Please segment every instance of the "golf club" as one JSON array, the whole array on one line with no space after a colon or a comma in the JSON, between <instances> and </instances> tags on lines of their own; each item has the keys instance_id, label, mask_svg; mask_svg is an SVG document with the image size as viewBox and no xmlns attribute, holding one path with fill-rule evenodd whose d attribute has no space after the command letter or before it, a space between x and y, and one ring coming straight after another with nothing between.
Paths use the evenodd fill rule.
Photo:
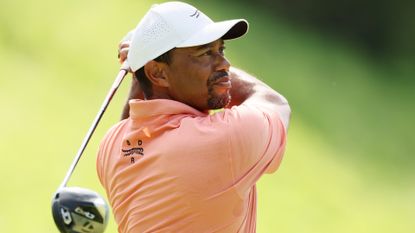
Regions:
<instances>
[{"instance_id":1,"label":"golf club","mask_svg":"<svg viewBox=\"0 0 415 233\"><path fill-rule=\"evenodd\" d=\"M86 135L64 179L52 199L52 212L56 226L63 233L103 233L108 221L108 206L103 197L102 197L97 193L87 189L76 187L66 187L69 180L87 145L110 102L124 78L129 70L129 65L125 62L124 62L115 80L89 130Z\"/></svg>"}]
</instances>

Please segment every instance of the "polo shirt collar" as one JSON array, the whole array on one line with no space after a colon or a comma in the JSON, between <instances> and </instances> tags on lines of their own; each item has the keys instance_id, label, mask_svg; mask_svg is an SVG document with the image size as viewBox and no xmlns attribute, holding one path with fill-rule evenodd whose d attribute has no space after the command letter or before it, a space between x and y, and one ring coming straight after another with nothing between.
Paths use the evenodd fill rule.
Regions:
<instances>
[{"instance_id":1,"label":"polo shirt collar","mask_svg":"<svg viewBox=\"0 0 415 233\"><path fill-rule=\"evenodd\" d=\"M187 105L177 101L166 99L142 100L138 99L134 99L129 101L130 109L130 116L132 119L143 118L160 115L167 115L186 114L198 116L205 116L208 114L199 111Z\"/></svg>"}]
</instances>

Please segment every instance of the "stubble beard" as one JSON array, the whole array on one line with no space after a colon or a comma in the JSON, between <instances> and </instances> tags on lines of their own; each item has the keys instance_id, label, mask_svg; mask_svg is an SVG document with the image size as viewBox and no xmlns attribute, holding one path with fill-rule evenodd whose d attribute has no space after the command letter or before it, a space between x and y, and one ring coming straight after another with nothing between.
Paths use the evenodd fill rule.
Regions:
<instances>
[{"instance_id":1,"label":"stubble beard","mask_svg":"<svg viewBox=\"0 0 415 233\"><path fill-rule=\"evenodd\" d=\"M222 94L217 94L213 88L214 87L210 87L209 90L208 100L207 104L210 110L211 109L218 109L226 107L229 104L231 100L231 97L228 91Z\"/></svg>"},{"instance_id":2,"label":"stubble beard","mask_svg":"<svg viewBox=\"0 0 415 233\"><path fill-rule=\"evenodd\" d=\"M218 109L226 107L230 102L231 100L231 96L228 89L226 92L217 93L214 86L215 86L215 82L219 79L225 76L229 76L229 73L225 71L220 71L215 73L210 77L209 78L207 82L208 92L208 97L207 104L209 109Z\"/></svg>"}]
</instances>

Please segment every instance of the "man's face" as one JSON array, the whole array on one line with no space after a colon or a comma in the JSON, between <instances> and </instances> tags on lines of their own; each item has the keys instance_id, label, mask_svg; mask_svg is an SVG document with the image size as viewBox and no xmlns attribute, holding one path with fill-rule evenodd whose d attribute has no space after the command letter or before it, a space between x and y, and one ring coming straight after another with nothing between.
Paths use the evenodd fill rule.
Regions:
<instances>
[{"instance_id":1,"label":"man's face","mask_svg":"<svg viewBox=\"0 0 415 233\"><path fill-rule=\"evenodd\" d=\"M229 72L230 65L224 56L224 44L223 40L218 40L205 45L193 47L173 49L170 54L171 58L171 62L166 69L166 72L169 84L169 95L175 100L184 103L202 111L221 108L225 107L230 101L230 95L229 91L231 87Z\"/></svg>"}]
</instances>

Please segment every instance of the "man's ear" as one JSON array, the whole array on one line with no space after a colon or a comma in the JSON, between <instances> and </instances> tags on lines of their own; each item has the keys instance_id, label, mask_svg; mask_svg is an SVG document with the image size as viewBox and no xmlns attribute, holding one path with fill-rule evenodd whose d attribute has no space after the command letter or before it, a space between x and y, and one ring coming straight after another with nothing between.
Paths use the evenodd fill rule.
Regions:
<instances>
[{"instance_id":1,"label":"man's ear","mask_svg":"<svg viewBox=\"0 0 415 233\"><path fill-rule=\"evenodd\" d=\"M165 67L166 64L152 60L147 63L144 67L144 71L146 75L153 85L161 87L168 87L169 85L168 80L166 76Z\"/></svg>"}]
</instances>

